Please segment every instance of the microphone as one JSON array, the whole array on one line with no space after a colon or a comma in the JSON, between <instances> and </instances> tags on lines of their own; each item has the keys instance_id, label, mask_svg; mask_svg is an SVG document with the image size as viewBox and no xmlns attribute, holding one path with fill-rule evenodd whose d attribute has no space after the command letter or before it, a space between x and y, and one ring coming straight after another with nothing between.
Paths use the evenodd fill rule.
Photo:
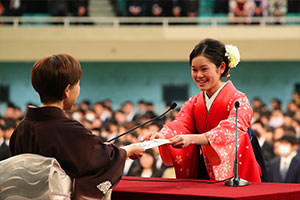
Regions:
<instances>
[{"instance_id":1,"label":"microphone","mask_svg":"<svg viewBox=\"0 0 300 200\"><path fill-rule=\"evenodd\" d=\"M174 103L172 104L171 105L168 110L167 110L162 114L156 117L155 117L148 121L143 123L143 124L137 126L119 135L118 136L111 139L106 142L110 142L130 132L134 131L134 130L143 126L155 120L160 118L166 114L171 110L173 110L177 105L178 104Z\"/></svg>"},{"instance_id":2,"label":"microphone","mask_svg":"<svg viewBox=\"0 0 300 200\"><path fill-rule=\"evenodd\" d=\"M238 158L237 154L238 150L238 136L237 132L238 120L238 109L240 105L241 104L237 101L235 102L236 114L236 128L235 132L236 140L235 152L234 169L234 174L233 178L229 180L226 182L225 183L226 186L236 187L249 185L250 184L247 180L241 179L238 175Z\"/></svg>"}]
</instances>

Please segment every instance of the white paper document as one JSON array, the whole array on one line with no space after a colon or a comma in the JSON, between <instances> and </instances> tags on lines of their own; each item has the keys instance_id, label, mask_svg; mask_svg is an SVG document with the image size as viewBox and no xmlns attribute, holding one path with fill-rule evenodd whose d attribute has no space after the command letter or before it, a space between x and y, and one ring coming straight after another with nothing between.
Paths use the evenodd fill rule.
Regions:
<instances>
[{"instance_id":1,"label":"white paper document","mask_svg":"<svg viewBox=\"0 0 300 200\"><path fill-rule=\"evenodd\" d=\"M148 141L146 141L133 144L136 145L143 147L146 150L151 148L159 146L170 143L171 142L167 139L156 139Z\"/></svg>"}]
</instances>

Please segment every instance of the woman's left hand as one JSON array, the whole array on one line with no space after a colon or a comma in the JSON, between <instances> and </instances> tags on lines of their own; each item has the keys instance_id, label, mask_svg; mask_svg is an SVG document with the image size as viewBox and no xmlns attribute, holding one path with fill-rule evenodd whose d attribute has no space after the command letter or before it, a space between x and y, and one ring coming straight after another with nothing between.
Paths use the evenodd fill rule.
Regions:
<instances>
[{"instance_id":1,"label":"woman's left hand","mask_svg":"<svg viewBox=\"0 0 300 200\"><path fill-rule=\"evenodd\" d=\"M175 148L184 148L191 144L191 139L190 135L177 135L172 138L168 140L170 140L170 144Z\"/></svg>"}]
</instances>

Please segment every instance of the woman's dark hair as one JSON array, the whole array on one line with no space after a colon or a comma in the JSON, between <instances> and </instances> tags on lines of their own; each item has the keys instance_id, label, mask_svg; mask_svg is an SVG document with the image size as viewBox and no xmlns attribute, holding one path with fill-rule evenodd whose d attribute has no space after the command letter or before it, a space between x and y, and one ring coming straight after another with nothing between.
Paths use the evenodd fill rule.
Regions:
<instances>
[{"instance_id":1,"label":"woman's dark hair","mask_svg":"<svg viewBox=\"0 0 300 200\"><path fill-rule=\"evenodd\" d=\"M33 67L31 77L31 81L34 89L39 93L40 99L42 103L51 103L63 100L63 93L65 89L69 84L73 86L80 80L81 76L81 67L79 61L75 58L69 55L65 54L58 54L41 59L36 62Z\"/></svg>"},{"instance_id":2,"label":"woman's dark hair","mask_svg":"<svg viewBox=\"0 0 300 200\"><path fill-rule=\"evenodd\" d=\"M192 60L196 57L201 55L204 56L216 65L216 66L218 69L223 61L226 65L225 71L222 73L221 77L228 77L230 71L230 67L228 66L229 62L227 56L225 56L226 51L225 49L225 45L221 42L220 41L208 38L199 42L194 48L190 54L190 67L192 63Z\"/></svg>"}]
</instances>

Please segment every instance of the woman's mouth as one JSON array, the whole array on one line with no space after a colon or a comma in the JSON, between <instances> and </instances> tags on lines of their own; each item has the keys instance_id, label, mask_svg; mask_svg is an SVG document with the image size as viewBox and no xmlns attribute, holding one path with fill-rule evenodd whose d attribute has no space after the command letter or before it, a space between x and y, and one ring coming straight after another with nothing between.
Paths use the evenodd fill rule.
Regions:
<instances>
[{"instance_id":1,"label":"woman's mouth","mask_svg":"<svg viewBox=\"0 0 300 200\"><path fill-rule=\"evenodd\" d=\"M200 86L206 85L204 84L207 83L207 80L200 80L198 81L197 79L197 82L199 85Z\"/></svg>"}]
</instances>

